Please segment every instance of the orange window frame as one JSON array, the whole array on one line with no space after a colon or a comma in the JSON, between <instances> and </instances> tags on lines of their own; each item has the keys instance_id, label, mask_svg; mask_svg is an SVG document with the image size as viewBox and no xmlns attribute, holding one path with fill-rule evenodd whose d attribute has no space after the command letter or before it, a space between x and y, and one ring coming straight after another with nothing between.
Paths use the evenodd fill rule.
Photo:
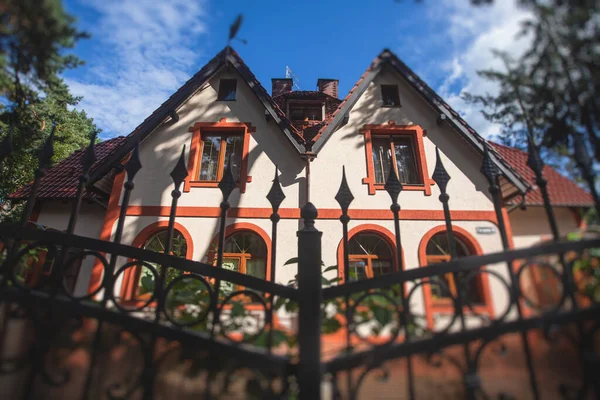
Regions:
<instances>
[{"instance_id":1,"label":"orange window frame","mask_svg":"<svg viewBox=\"0 0 600 400\"><path fill-rule=\"evenodd\" d=\"M379 137L402 136L409 137L412 141L414 154L417 168L416 172L421 184L403 184L403 189L409 191L423 191L428 197L432 192L430 187L436 183L429 176L424 147L423 138L427 133L418 125L395 125L395 121L389 121L388 124L380 125L365 125L359 132L365 136L365 149L367 176L363 178L362 183L368 185L368 191L369 195L374 195L377 190L384 190L385 183L376 183L375 168L372 154L373 152L373 139ZM395 162L395 152L391 151L394 162Z\"/></svg>"},{"instance_id":2,"label":"orange window frame","mask_svg":"<svg viewBox=\"0 0 600 400\"><path fill-rule=\"evenodd\" d=\"M433 315L438 313L443 314L450 314L454 312L454 306L451 299L433 299L433 297L430 285L424 284L423 291L427 324L429 328L433 329L434 325ZM473 311L478 314L487 315L491 317L494 315L494 310L488 275L483 273L476 277L478 289L483 300L483 304L477 305L473 305ZM438 260L437 262L449 261L449 256L428 256L426 252L427 245L432 237L437 233L446 232L446 225L440 225L428 231L422 238L419 245L419 259L421 267L426 267L431 262ZM462 241L467 247L472 255L482 255L483 251L479 243L468 231L458 226L453 225L452 229L455 237ZM464 306L463 311L468 314L472 311L468 306ZM453 278L448 282L453 282Z\"/></svg>"},{"instance_id":3,"label":"orange window frame","mask_svg":"<svg viewBox=\"0 0 600 400\"><path fill-rule=\"evenodd\" d=\"M137 292L142 271L142 266L128 268L123 274L123 278L120 291L121 301L127 304L133 302L139 302L148 299L151 294L138 295ZM155 234L161 231L168 229L168 221L158 221L147 226L141 230L132 242L132 247L142 248L147 241ZM185 227L176 221L173 228L180 233L185 238L187 247L185 259L193 259L193 240L191 235ZM128 263L134 261L134 259L128 259Z\"/></svg>"},{"instance_id":4,"label":"orange window frame","mask_svg":"<svg viewBox=\"0 0 600 400\"><path fill-rule=\"evenodd\" d=\"M238 186L241 193L245 193L246 189L246 184L252 182L252 177L248 175L248 159L250 136L257 129L248 122L228 122L223 118L217 122L197 122L188 129L192 134L190 150L190 154L188 162L188 175L184 182L184 192L188 192L194 187L203 187L218 188L218 183L222 177L226 149L223 142L226 136L240 134L243 140L242 149L242 156ZM203 148L203 143L202 136L210 133L212 135L222 135L219 159L219 167L217 170L217 179L214 181L202 181L198 179L200 171Z\"/></svg>"},{"instance_id":5,"label":"orange window frame","mask_svg":"<svg viewBox=\"0 0 600 400\"><path fill-rule=\"evenodd\" d=\"M223 258L238 259L239 261L238 268L237 272L241 273L246 274L246 262L252 258L252 254L248 253L223 253ZM236 291L244 290L246 288L240 285L236 285ZM266 267L265 269L265 275L266 273Z\"/></svg>"},{"instance_id":6,"label":"orange window frame","mask_svg":"<svg viewBox=\"0 0 600 400\"><path fill-rule=\"evenodd\" d=\"M374 277L372 261L375 260L379 260L379 256L370 254L371 255L349 255L349 262L364 261L366 260L365 273L368 279L372 278ZM394 260L389 260L391 264L392 272L395 272L395 265Z\"/></svg>"}]
</instances>

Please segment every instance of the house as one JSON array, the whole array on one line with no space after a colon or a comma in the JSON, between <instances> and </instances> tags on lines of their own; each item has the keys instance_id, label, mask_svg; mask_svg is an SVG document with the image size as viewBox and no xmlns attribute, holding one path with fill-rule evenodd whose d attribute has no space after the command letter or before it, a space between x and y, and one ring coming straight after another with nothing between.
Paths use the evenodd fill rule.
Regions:
<instances>
[{"instance_id":1,"label":"house","mask_svg":"<svg viewBox=\"0 0 600 400\"><path fill-rule=\"evenodd\" d=\"M229 161L239 190L233 191L225 230L226 238L223 267L265 279L270 276L271 208L266 196L276 172L286 197L279 211L276 281L285 284L296 275L295 265L283 266L284 262L296 256L300 209L309 199L318 208L317 228L323 232L322 250L324 265L338 265L338 275L343 276L342 228L339 219L341 212L335 198L344 168L354 200L349 209L350 273L357 279L367 279L396 269L395 236L389 197L383 188L392 158L404 188L399 199L403 267L413 268L450 259L439 189L432 179L437 147L451 179L448 189L458 256L499 252L502 247L495 214L486 179L480 171L485 140L393 53L384 49L343 99L339 99L337 79L318 79L316 91L293 91L291 79L273 79L270 96L235 51L227 46L127 136L108 140L97 145L97 160L91 168L89 187L75 234L108 240L113 238L119 213L125 173L121 167L139 140L142 168L136 176L125 222L122 243L157 250L163 249L171 201L172 180L169 175L185 146L188 173L178 205L175 232L177 256L212 263L211 250L218 237L221 193L217 186ZM509 240L514 247L530 246L547 239L550 233L539 191L526 164L526 153L490 142L491 156L502 174L500 182ZM78 162L84 153L80 150L47 172L40 189L32 220L44 226L65 230L81 167ZM589 193L551 168L546 166L544 170L562 236L583 226L579 211L594 205ZM448 296L457 288L450 276L444 283L432 283L419 294L411 308L424 314L430 327L449 310ZM470 293L479 313L495 315L506 301L507 291L494 279L482 276L475 280ZM143 271L132 267L117 277L121 301L134 300L144 293ZM78 269L75 292L83 295L98 286L103 267L89 256ZM12 199L25 199L30 189L28 185L12 195ZM497 269L499 274L507 276L505 267Z\"/></svg>"}]
</instances>

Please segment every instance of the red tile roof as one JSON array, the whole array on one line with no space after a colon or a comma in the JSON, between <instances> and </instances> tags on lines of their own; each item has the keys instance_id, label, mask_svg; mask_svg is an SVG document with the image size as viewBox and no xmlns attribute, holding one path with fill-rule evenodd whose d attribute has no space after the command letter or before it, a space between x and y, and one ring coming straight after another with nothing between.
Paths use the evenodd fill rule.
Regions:
<instances>
[{"instance_id":1,"label":"red tile roof","mask_svg":"<svg viewBox=\"0 0 600 400\"><path fill-rule=\"evenodd\" d=\"M42 180L38 192L38 198L43 199L69 199L75 197L79 182L79 178L82 172L81 159L85 152L85 149L81 150L77 150L65 159L47 171L46 175ZM125 137L120 136L97 144L95 150L97 160L91 167L90 173L94 172L98 167L104 163L108 156L112 154L124 141ZM12 199L24 199L28 197L31 187L31 182L9 196Z\"/></svg>"},{"instance_id":2,"label":"red tile roof","mask_svg":"<svg viewBox=\"0 0 600 400\"><path fill-rule=\"evenodd\" d=\"M562 175L552 167L546 165L542 171L548 183L548 188L551 204L559 206L593 206L594 202L590 193L583 189L570 179ZM533 189L527 193L525 205L543 205L543 198L540 190L535 184L535 174L527 165L527 153L518 149L501 145L493 142L489 142L498 153L525 179L532 185Z\"/></svg>"}]
</instances>

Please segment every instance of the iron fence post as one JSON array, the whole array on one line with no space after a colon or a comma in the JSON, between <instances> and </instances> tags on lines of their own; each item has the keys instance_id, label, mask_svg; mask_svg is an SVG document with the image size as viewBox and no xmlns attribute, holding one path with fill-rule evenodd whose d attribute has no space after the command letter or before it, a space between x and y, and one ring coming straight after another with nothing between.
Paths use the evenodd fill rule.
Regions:
<instances>
[{"instance_id":1,"label":"iron fence post","mask_svg":"<svg viewBox=\"0 0 600 400\"><path fill-rule=\"evenodd\" d=\"M321 333L321 307L322 299L321 276L321 241L322 233L315 228L315 220L318 214L314 205L309 202L301 209L301 216L304 221L304 227L297 232L298 240L298 295L299 317L298 340L299 348L298 379L300 399L320 399L321 373L320 355L321 351L320 337Z\"/></svg>"}]
</instances>

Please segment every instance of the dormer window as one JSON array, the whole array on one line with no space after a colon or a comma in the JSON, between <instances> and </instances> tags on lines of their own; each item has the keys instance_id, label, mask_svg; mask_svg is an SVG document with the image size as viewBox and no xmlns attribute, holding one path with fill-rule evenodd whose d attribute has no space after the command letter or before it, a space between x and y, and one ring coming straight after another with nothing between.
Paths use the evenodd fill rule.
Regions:
<instances>
[{"instance_id":1,"label":"dormer window","mask_svg":"<svg viewBox=\"0 0 600 400\"><path fill-rule=\"evenodd\" d=\"M237 79L221 79L219 83L219 87L217 101L235 101L236 99Z\"/></svg>"},{"instance_id":2,"label":"dormer window","mask_svg":"<svg viewBox=\"0 0 600 400\"><path fill-rule=\"evenodd\" d=\"M295 121L323 121L323 108L322 104L318 103L290 103L289 106L289 110L290 120Z\"/></svg>"},{"instance_id":3,"label":"dormer window","mask_svg":"<svg viewBox=\"0 0 600 400\"><path fill-rule=\"evenodd\" d=\"M381 85L382 101L384 107L396 107L400 106L400 102L398 89L397 85Z\"/></svg>"}]
</instances>

